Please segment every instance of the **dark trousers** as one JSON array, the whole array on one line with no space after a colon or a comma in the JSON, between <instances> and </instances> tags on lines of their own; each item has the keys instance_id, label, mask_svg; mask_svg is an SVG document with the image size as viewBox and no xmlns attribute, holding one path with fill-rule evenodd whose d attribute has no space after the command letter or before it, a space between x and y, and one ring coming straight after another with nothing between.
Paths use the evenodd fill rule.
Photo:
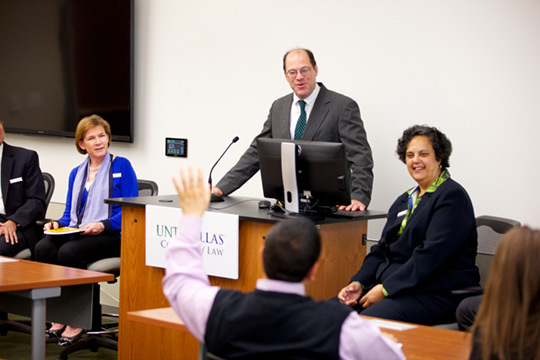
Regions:
<instances>
[{"instance_id":1,"label":"dark trousers","mask_svg":"<svg viewBox=\"0 0 540 360\"><path fill-rule=\"evenodd\" d=\"M483 297L482 295L475 296L469 297L460 302L456 311L456 317L459 329L463 331L468 329L473 324L480 305Z\"/></svg>"},{"instance_id":2,"label":"dark trousers","mask_svg":"<svg viewBox=\"0 0 540 360\"><path fill-rule=\"evenodd\" d=\"M3 256L13 257L23 250L30 247L22 231L18 230L17 231L18 242L13 244L10 242L6 242L5 236L2 234L0 237L0 255Z\"/></svg>"},{"instance_id":3,"label":"dark trousers","mask_svg":"<svg viewBox=\"0 0 540 360\"><path fill-rule=\"evenodd\" d=\"M420 294L418 295L409 295L396 298L387 298L365 309L357 305L355 308L360 314L370 316L392 320L407 322L425 325L433 325L450 323L455 322L455 312L459 301L450 295L446 296L430 294Z\"/></svg>"},{"instance_id":4,"label":"dark trousers","mask_svg":"<svg viewBox=\"0 0 540 360\"><path fill-rule=\"evenodd\" d=\"M46 236L37 243L35 249L35 260L41 262L83 269L87 268L88 264L101 259L120 256L120 238L110 233L103 233L97 236L71 235L60 235Z\"/></svg>"}]
</instances>

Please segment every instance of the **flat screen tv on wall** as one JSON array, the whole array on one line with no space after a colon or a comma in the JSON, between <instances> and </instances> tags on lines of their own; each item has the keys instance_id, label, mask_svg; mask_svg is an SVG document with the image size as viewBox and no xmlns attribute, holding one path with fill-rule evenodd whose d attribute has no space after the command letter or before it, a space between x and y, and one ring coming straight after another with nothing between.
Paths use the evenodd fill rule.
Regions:
<instances>
[{"instance_id":1,"label":"flat screen tv on wall","mask_svg":"<svg viewBox=\"0 0 540 360\"><path fill-rule=\"evenodd\" d=\"M73 137L78 121L87 115L98 114L111 124L112 140L133 143L133 0L0 0L0 116L4 121L5 132L68 137Z\"/></svg>"}]
</instances>

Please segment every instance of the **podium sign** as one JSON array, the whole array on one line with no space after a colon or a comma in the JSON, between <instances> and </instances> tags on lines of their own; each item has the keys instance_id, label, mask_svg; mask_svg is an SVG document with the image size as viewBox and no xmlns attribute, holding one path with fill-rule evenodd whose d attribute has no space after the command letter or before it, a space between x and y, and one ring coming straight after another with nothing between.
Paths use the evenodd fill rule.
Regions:
<instances>
[{"instance_id":1,"label":"podium sign","mask_svg":"<svg viewBox=\"0 0 540 360\"><path fill-rule=\"evenodd\" d=\"M201 252L207 275L233 279L238 279L239 226L239 215L205 212L200 237ZM166 268L166 253L169 242L175 240L176 234L183 230L179 227L179 220L182 214L181 208L146 205L146 266Z\"/></svg>"}]
</instances>

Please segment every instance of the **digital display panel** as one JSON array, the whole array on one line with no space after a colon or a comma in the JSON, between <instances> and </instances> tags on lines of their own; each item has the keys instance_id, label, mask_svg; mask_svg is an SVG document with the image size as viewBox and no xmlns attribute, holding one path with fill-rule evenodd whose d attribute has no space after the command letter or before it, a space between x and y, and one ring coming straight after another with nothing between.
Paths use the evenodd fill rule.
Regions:
<instances>
[{"instance_id":1,"label":"digital display panel","mask_svg":"<svg viewBox=\"0 0 540 360\"><path fill-rule=\"evenodd\" d=\"M177 138L166 138L166 145L165 154L166 156L179 157L187 157L187 139Z\"/></svg>"}]
</instances>

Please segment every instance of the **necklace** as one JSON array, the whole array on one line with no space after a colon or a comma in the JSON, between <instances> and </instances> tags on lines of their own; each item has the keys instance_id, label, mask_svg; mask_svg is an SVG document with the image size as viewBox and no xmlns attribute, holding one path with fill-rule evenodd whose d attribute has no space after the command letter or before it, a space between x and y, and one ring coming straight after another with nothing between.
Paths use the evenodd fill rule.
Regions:
<instances>
[{"instance_id":1,"label":"necklace","mask_svg":"<svg viewBox=\"0 0 540 360\"><path fill-rule=\"evenodd\" d=\"M100 165L95 168L89 167L90 171L95 171L99 170L99 169L101 165Z\"/></svg>"}]
</instances>

